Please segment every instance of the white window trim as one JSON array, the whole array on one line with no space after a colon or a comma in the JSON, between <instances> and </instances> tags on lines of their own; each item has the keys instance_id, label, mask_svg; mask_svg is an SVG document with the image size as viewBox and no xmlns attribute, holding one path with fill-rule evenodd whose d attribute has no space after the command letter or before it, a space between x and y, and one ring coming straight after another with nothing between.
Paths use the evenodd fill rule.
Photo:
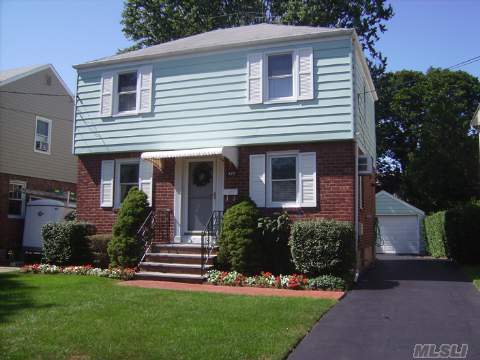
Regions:
<instances>
[{"instance_id":1,"label":"white window trim","mask_svg":"<svg viewBox=\"0 0 480 360\"><path fill-rule=\"evenodd\" d=\"M52 120L40 116L36 116L35 119L35 123L34 144L34 152L43 154L48 155L52 154L51 153L52 139ZM36 147L37 129L39 120L48 123L48 151L37 150Z\"/></svg>"},{"instance_id":2,"label":"white window trim","mask_svg":"<svg viewBox=\"0 0 480 360\"><path fill-rule=\"evenodd\" d=\"M300 203L301 199L301 194L300 189L301 183L300 179L299 158L299 151L294 150L292 151L288 151L268 152L266 158L267 163L266 170L266 208L297 208L301 207ZM271 166L271 162L272 158L277 158L280 157L296 157L296 202L276 202L272 201L272 187Z\"/></svg>"},{"instance_id":3,"label":"white window trim","mask_svg":"<svg viewBox=\"0 0 480 360\"><path fill-rule=\"evenodd\" d=\"M140 74L138 68L131 68L129 69L123 69L114 73L113 78L113 108L112 117L119 117L124 116L139 115L140 91ZM135 72L137 76L136 89L136 105L135 110L124 111L120 112L118 109L119 105L119 101L118 82L119 75L129 73L133 73Z\"/></svg>"},{"instance_id":4,"label":"white window trim","mask_svg":"<svg viewBox=\"0 0 480 360\"><path fill-rule=\"evenodd\" d=\"M21 211L21 215L14 215L8 214L8 207L7 210L8 218L13 219L23 219L25 216L26 195L26 192L24 192L23 191L21 202L22 200ZM27 187L27 182L18 180L10 180L9 182L9 186L8 191L8 193L10 189L10 185L19 185L23 187L25 191L26 191ZM10 202L10 198L7 193L8 198L8 202Z\"/></svg>"},{"instance_id":5,"label":"white window trim","mask_svg":"<svg viewBox=\"0 0 480 360\"><path fill-rule=\"evenodd\" d=\"M115 161L114 174L114 204L113 208L115 209L119 209L121 204L120 197L121 193L120 182L120 166L124 164L138 164L140 167L140 159L136 158L132 158L128 159L116 159ZM137 180L137 188L138 186L138 178Z\"/></svg>"},{"instance_id":6,"label":"white window trim","mask_svg":"<svg viewBox=\"0 0 480 360\"><path fill-rule=\"evenodd\" d=\"M281 103L296 102L298 101L298 92L297 85L298 81L297 60L297 54L296 50L292 49L293 50L286 50L271 52L264 53L263 58L263 80L262 78L263 86L263 93L265 94L264 103L267 104ZM269 56L280 55L284 55L286 54L290 54L292 58L292 96L280 98L270 99L269 90L268 62Z\"/></svg>"}]
</instances>

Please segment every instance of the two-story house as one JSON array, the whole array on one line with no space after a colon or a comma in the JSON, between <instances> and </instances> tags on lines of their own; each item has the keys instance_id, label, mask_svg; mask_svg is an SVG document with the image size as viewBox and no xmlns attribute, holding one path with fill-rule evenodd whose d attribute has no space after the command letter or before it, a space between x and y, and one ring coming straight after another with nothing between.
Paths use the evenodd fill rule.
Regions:
<instances>
[{"instance_id":1,"label":"two-story house","mask_svg":"<svg viewBox=\"0 0 480 360\"><path fill-rule=\"evenodd\" d=\"M376 154L374 115L375 89L355 30L261 24L217 30L154 46L77 65L78 77L74 143L74 150L78 158L78 218L95 224L99 233L110 233L119 206L131 187L137 186L147 194L152 207L157 214L157 241L172 243L160 248L158 257L149 256L153 278L173 278L169 275L189 271L180 265L189 259L170 259L167 252L181 252L182 244L192 252L200 241L202 231L215 211L222 211L240 196L248 196L266 213L287 210L294 219L311 218L330 218L352 222L356 227L358 270L365 268L374 258L374 178L372 168Z\"/></svg>"},{"instance_id":2,"label":"two-story house","mask_svg":"<svg viewBox=\"0 0 480 360\"><path fill-rule=\"evenodd\" d=\"M57 195L70 191L74 192L76 187L76 159L72 152L72 136L74 104L73 96L68 88L52 65L46 64L0 71L0 263L4 261L8 250L18 251L21 247L26 203L30 200Z\"/></svg>"}]
</instances>

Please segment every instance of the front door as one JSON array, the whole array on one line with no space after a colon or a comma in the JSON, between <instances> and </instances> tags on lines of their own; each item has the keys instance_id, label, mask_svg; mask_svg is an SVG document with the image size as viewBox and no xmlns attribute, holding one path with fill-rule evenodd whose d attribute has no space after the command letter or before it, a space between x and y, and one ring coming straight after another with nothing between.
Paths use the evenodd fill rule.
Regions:
<instances>
[{"instance_id":1,"label":"front door","mask_svg":"<svg viewBox=\"0 0 480 360\"><path fill-rule=\"evenodd\" d=\"M186 229L187 234L193 234L201 232L205 227L212 213L214 201L215 193L214 178L215 180L214 161L195 161L188 161L188 173L186 221L187 225Z\"/></svg>"}]
</instances>

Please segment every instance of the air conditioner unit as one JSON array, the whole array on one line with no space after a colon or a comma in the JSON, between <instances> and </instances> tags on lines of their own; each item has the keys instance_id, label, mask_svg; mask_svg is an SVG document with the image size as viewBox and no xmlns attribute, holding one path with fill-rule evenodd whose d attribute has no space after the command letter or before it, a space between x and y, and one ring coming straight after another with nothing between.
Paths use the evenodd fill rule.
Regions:
<instances>
[{"instance_id":1,"label":"air conditioner unit","mask_svg":"<svg viewBox=\"0 0 480 360\"><path fill-rule=\"evenodd\" d=\"M361 175L369 175L373 173L373 159L369 156L363 156L363 155L358 157L358 174Z\"/></svg>"}]
</instances>

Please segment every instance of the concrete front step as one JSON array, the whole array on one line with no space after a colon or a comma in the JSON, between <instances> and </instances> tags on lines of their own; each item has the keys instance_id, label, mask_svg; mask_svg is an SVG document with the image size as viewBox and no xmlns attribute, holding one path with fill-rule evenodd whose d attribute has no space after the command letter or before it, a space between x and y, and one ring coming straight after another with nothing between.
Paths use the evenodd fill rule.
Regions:
<instances>
[{"instance_id":1,"label":"concrete front step","mask_svg":"<svg viewBox=\"0 0 480 360\"><path fill-rule=\"evenodd\" d=\"M201 244L195 244L173 243L153 243L151 249L151 253L163 253L186 254L201 254ZM211 254L216 254L218 250L218 246L216 246Z\"/></svg>"},{"instance_id":2,"label":"concrete front step","mask_svg":"<svg viewBox=\"0 0 480 360\"><path fill-rule=\"evenodd\" d=\"M145 261L148 262L173 263L192 264L201 264L201 254L188 254L166 253L155 253L151 252L146 254ZM211 255L207 263L208 265L212 265L214 259L217 255Z\"/></svg>"},{"instance_id":3,"label":"concrete front step","mask_svg":"<svg viewBox=\"0 0 480 360\"><path fill-rule=\"evenodd\" d=\"M201 264L194 264L172 263L146 262L142 262L139 266L142 271L149 271L167 273L193 274L201 275ZM205 265L205 271L207 271L214 267L212 265Z\"/></svg>"},{"instance_id":4,"label":"concrete front step","mask_svg":"<svg viewBox=\"0 0 480 360\"><path fill-rule=\"evenodd\" d=\"M141 271L136 273L135 279L146 280L170 281L176 282L191 283L195 283L202 284L206 277L196 274L187 274L173 273L155 272L147 271L149 272Z\"/></svg>"}]
</instances>

